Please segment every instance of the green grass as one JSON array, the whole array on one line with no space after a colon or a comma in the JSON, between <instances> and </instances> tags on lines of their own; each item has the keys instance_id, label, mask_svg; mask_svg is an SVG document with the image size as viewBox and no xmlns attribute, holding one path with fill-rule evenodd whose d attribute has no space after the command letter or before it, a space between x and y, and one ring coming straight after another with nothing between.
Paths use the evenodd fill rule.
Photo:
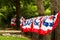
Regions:
<instances>
[{"instance_id":1,"label":"green grass","mask_svg":"<svg viewBox=\"0 0 60 40\"><path fill-rule=\"evenodd\" d=\"M0 40L30 40L28 38L24 37L25 38L20 37L16 37L8 36L0 36Z\"/></svg>"}]
</instances>

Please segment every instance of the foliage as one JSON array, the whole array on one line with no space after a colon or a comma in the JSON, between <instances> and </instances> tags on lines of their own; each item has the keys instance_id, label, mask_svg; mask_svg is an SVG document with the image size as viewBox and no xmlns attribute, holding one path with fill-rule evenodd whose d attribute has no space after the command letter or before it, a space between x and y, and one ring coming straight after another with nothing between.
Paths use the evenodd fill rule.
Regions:
<instances>
[{"instance_id":1,"label":"foliage","mask_svg":"<svg viewBox=\"0 0 60 40\"><path fill-rule=\"evenodd\" d=\"M6 26L4 25L9 25L10 23L10 21L12 17L16 17L16 11L15 2L14 4L15 0L0 0L0 25L4 26L2 25ZM38 11L36 3L36 0L20 0L20 12L21 16L22 16L26 18L30 18L38 16ZM48 14L46 15L51 15L48 13L51 13L50 9L49 5L50 7L50 0L43 0L44 5L45 9L45 15Z\"/></svg>"},{"instance_id":2,"label":"foliage","mask_svg":"<svg viewBox=\"0 0 60 40\"><path fill-rule=\"evenodd\" d=\"M49 8L50 6L50 0L43 0L44 5L45 9Z\"/></svg>"},{"instance_id":3,"label":"foliage","mask_svg":"<svg viewBox=\"0 0 60 40\"><path fill-rule=\"evenodd\" d=\"M21 3L21 4L22 16L25 16L23 17L28 18L33 17L38 15L37 11L37 7L35 1L33 0L28 1L24 0L22 0ZM36 15L36 13L37 13L37 14ZM26 15L23 15L24 14Z\"/></svg>"},{"instance_id":4,"label":"foliage","mask_svg":"<svg viewBox=\"0 0 60 40\"><path fill-rule=\"evenodd\" d=\"M50 8L49 8L45 10L45 15L51 15L51 11Z\"/></svg>"}]
</instances>

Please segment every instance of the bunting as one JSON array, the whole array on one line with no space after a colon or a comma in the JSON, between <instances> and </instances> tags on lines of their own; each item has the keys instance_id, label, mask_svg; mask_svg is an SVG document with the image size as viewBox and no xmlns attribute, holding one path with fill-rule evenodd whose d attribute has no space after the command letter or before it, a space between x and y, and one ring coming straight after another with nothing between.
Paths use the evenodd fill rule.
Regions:
<instances>
[{"instance_id":1,"label":"bunting","mask_svg":"<svg viewBox=\"0 0 60 40\"><path fill-rule=\"evenodd\" d=\"M20 29L24 32L31 32L43 35L45 35L53 31L58 25L58 21L60 16L60 12L59 11L56 15L46 16L41 16L33 18L27 19L26 19L22 17L20 20Z\"/></svg>"}]
</instances>

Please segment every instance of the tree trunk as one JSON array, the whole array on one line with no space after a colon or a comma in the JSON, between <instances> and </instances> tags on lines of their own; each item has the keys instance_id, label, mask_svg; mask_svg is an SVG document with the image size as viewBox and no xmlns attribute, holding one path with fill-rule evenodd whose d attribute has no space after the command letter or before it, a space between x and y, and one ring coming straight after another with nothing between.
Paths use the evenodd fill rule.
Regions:
<instances>
[{"instance_id":1,"label":"tree trunk","mask_svg":"<svg viewBox=\"0 0 60 40\"><path fill-rule=\"evenodd\" d=\"M38 10L39 15L37 16L41 16L44 15L44 10L43 1L41 0L36 0L36 2ZM35 39L33 40L43 40L43 36L33 33L34 34L32 34Z\"/></svg>"},{"instance_id":2,"label":"tree trunk","mask_svg":"<svg viewBox=\"0 0 60 40\"><path fill-rule=\"evenodd\" d=\"M44 14L44 10L43 1L41 0L36 0L36 4L38 9L38 13L39 15L37 16L43 16ZM31 36L32 40L41 40L44 38L42 36L34 33L32 33L32 38ZM35 39L33 39L33 38L34 38Z\"/></svg>"},{"instance_id":3,"label":"tree trunk","mask_svg":"<svg viewBox=\"0 0 60 40\"><path fill-rule=\"evenodd\" d=\"M60 40L60 23L59 21L58 26L55 30L55 40ZM56 0L58 1L58 5L57 3L58 7L57 6L58 10L59 12L60 10L60 0ZM60 22L60 17L59 20Z\"/></svg>"},{"instance_id":4,"label":"tree trunk","mask_svg":"<svg viewBox=\"0 0 60 40\"><path fill-rule=\"evenodd\" d=\"M58 0L58 5L57 3L58 7L58 11L60 11L60 0Z\"/></svg>"},{"instance_id":5,"label":"tree trunk","mask_svg":"<svg viewBox=\"0 0 60 40\"><path fill-rule=\"evenodd\" d=\"M51 14L55 15L59 9L58 6L59 8L58 1L59 0L50 0L51 2ZM60 40L60 35L59 37L60 33L59 35L60 32L59 29L59 25L52 33L51 38L51 40ZM59 1L59 3L60 3L60 2Z\"/></svg>"},{"instance_id":6,"label":"tree trunk","mask_svg":"<svg viewBox=\"0 0 60 40\"><path fill-rule=\"evenodd\" d=\"M55 14L53 13L57 14L55 12L59 11L58 10L58 1L56 0L50 0L50 4L51 10L51 14Z\"/></svg>"},{"instance_id":7,"label":"tree trunk","mask_svg":"<svg viewBox=\"0 0 60 40\"><path fill-rule=\"evenodd\" d=\"M39 16L40 16L44 15L44 10L43 1L41 0L36 0L38 10Z\"/></svg>"},{"instance_id":8,"label":"tree trunk","mask_svg":"<svg viewBox=\"0 0 60 40\"><path fill-rule=\"evenodd\" d=\"M16 29L19 29L19 25L20 23L19 18L20 20L20 13L21 15L20 10L20 0L16 0L15 2L16 12L16 16L17 14L16 19L17 17L16 24Z\"/></svg>"},{"instance_id":9,"label":"tree trunk","mask_svg":"<svg viewBox=\"0 0 60 40\"><path fill-rule=\"evenodd\" d=\"M44 10L43 1L41 0L36 0L36 2L38 10L39 16L43 16L44 14ZM41 35L37 35L37 40L43 40L43 36Z\"/></svg>"},{"instance_id":10,"label":"tree trunk","mask_svg":"<svg viewBox=\"0 0 60 40\"><path fill-rule=\"evenodd\" d=\"M40 0L35 1L37 2L37 5L39 16L43 16L44 14L44 9L43 2L44 1ZM36 39L41 40L51 40L51 34L48 34L45 36L38 35L38 38Z\"/></svg>"}]
</instances>

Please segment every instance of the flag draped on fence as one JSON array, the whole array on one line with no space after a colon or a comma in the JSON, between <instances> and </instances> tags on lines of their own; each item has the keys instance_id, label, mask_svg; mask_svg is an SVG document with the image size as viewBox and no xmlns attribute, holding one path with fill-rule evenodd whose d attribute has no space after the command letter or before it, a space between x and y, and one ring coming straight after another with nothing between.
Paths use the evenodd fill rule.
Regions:
<instances>
[{"instance_id":1,"label":"flag draped on fence","mask_svg":"<svg viewBox=\"0 0 60 40\"><path fill-rule=\"evenodd\" d=\"M56 15L46 16L41 16L33 18L27 19L26 19L22 17L20 20L20 29L24 32L33 32L38 34L45 35L47 34L56 28L58 24L58 20L60 16L60 10Z\"/></svg>"}]
</instances>

